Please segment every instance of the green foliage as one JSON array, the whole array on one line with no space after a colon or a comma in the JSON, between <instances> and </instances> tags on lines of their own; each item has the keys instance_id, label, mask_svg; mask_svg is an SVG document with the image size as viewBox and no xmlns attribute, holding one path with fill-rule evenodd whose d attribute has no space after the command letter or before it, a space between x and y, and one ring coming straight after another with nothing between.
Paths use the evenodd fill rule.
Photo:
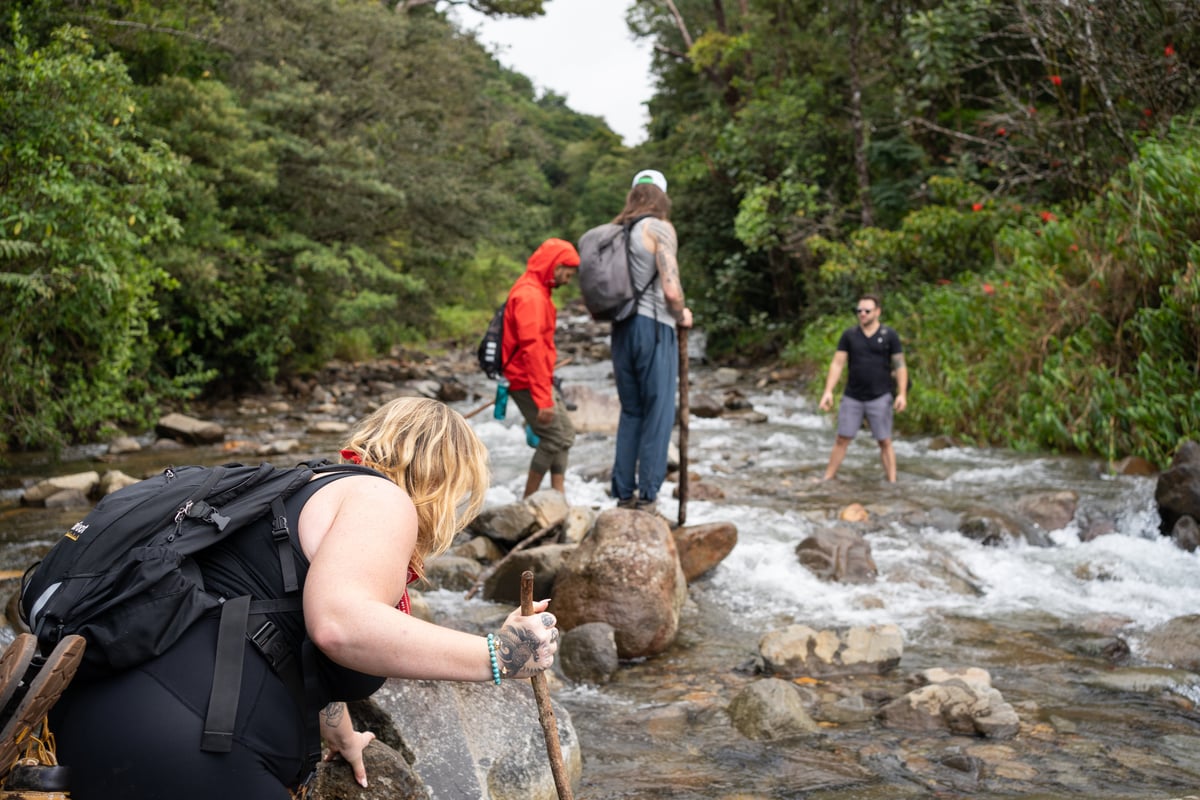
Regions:
<instances>
[{"instance_id":1,"label":"green foliage","mask_svg":"<svg viewBox=\"0 0 1200 800\"><path fill-rule=\"evenodd\" d=\"M138 110L127 75L116 57L96 59L84 31L65 27L45 49L32 49L19 32L13 46L0 52L0 96L5 100L0 126L0 229L14 242L6 247L0 282L0 337L7 343L0 356L0 412L7 442L23 447L63 444L116 422L144 420L157 398L183 395L200 375L184 372L165 379L156 372L149 334L159 314L153 293L166 282L166 274L146 259L153 244L178 234L179 222L168 213L170 181L181 171L180 161L158 142L145 142L136 124Z\"/></svg>"},{"instance_id":2,"label":"green foliage","mask_svg":"<svg viewBox=\"0 0 1200 800\"><path fill-rule=\"evenodd\" d=\"M968 215L994 234L996 261L971 263L952 278L896 288L897 296L884 299L885 316L903 336L916 387L901 425L912 430L949 433L971 442L1033 450L1081 452L1113 459L1133 453L1165 466L1180 441L1200 435L1200 222L1200 126L1179 124L1167 140L1144 143L1136 162L1101 196L1069 217L1045 209L1034 213L989 205ZM847 281L887 278L878 267L897 257L896 237L881 235L855 237L853 248L841 248L830 266ZM825 316L785 351L793 361L817 365L828 359L838 330L850 320L843 316ZM936 230L944 217L930 208L910 215L900 228L911 239ZM942 199L963 202L972 195L949 183ZM942 241L933 251L952 250Z\"/></svg>"}]
</instances>

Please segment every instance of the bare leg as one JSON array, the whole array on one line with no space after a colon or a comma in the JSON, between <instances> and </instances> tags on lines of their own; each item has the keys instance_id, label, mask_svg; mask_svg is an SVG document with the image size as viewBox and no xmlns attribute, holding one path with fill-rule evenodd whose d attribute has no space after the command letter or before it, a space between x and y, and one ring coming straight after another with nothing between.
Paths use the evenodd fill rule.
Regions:
<instances>
[{"instance_id":1,"label":"bare leg","mask_svg":"<svg viewBox=\"0 0 1200 800\"><path fill-rule=\"evenodd\" d=\"M539 489L545 474L530 470L527 477L527 481L524 493L524 497L528 497L534 493Z\"/></svg>"},{"instance_id":2,"label":"bare leg","mask_svg":"<svg viewBox=\"0 0 1200 800\"><path fill-rule=\"evenodd\" d=\"M822 480L830 480L834 478L847 452L850 442L853 440L849 437L837 436L827 467Z\"/></svg>"},{"instance_id":3,"label":"bare leg","mask_svg":"<svg viewBox=\"0 0 1200 800\"><path fill-rule=\"evenodd\" d=\"M553 489L560 493L565 495L564 480L565 476L561 473L551 473L550 480L552 490Z\"/></svg>"},{"instance_id":4,"label":"bare leg","mask_svg":"<svg viewBox=\"0 0 1200 800\"><path fill-rule=\"evenodd\" d=\"M895 483L897 478L897 473L896 458L891 439L878 442L880 450L880 455L888 482Z\"/></svg>"}]
</instances>

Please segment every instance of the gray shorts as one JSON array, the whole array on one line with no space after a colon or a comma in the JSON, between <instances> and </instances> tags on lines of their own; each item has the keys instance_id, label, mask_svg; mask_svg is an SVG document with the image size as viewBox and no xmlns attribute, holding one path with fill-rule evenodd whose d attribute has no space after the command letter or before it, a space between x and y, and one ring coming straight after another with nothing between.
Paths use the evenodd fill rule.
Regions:
<instances>
[{"instance_id":1,"label":"gray shorts","mask_svg":"<svg viewBox=\"0 0 1200 800\"><path fill-rule=\"evenodd\" d=\"M843 396L839 406L837 436L853 439L861 427L865 417L875 441L883 441L892 439L893 411L893 396L889 393L865 402Z\"/></svg>"}]
</instances>

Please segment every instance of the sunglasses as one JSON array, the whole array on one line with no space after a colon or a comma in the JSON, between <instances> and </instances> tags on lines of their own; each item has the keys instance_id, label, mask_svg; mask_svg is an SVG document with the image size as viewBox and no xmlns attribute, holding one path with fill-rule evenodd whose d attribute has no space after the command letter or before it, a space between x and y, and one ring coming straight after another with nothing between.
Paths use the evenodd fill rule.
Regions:
<instances>
[{"instance_id":1,"label":"sunglasses","mask_svg":"<svg viewBox=\"0 0 1200 800\"><path fill-rule=\"evenodd\" d=\"M855 308L855 314L861 315L868 314L875 310L871 308Z\"/></svg>"}]
</instances>

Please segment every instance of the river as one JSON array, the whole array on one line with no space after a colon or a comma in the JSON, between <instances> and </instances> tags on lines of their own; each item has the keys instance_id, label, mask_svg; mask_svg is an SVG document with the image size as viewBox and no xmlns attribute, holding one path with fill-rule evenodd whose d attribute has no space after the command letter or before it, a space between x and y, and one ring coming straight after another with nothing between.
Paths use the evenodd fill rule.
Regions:
<instances>
[{"instance_id":1,"label":"river","mask_svg":"<svg viewBox=\"0 0 1200 800\"><path fill-rule=\"evenodd\" d=\"M766 421L691 418L688 469L726 494L719 502L688 501L687 524L732 521L739 531L738 545L717 569L692 584L677 641L656 658L624 663L612 681L601 687L560 684L555 697L569 712L585 757L580 800L692 800L956 798L1171 798L1200 793L1200 677L1143 661L1145 632L1167 620L1200 611L1200 554L1184 552L1158 533L1153 478L1110 476L1096 460L939 445L931 438L897 435L898 484L884 483L876 449L864 433L854 442L837 481L818 484L833 438L831 417L816 412L814 398L768 386L737 386ZM779 742L749 741L732 728L724 708L741 687L756 679L757 642L764 633L797 622L817 629L891 623L904 630L904 655L895 674L802 685L822 726L821 734ZM821 719L840 692L901 696L913 671L936 667L982 667L1022 720L1020 734L1004 741L886 729L870 718ZM0 497L0 569L22 569L79 514L16 507L16 477L94 469L95 450L83 448L62 465L24 456L6 475ZM864 505L871 519L856 526L867 536L880 576L872 585L822 583L797 562L794 546L854 502ZM957 532L957 519L979 510L1008 510L1024 495L1062 489L1078 495L1077 521L1048 534L1050 547L1013 542L988 547ZM493 475L489 504L518 500L530 453L514 406L504 422L482 413L471 420L491 451ZM565 484L570 503L602 509L612 505L604 475L612 457L611 435L581 434ZM571 364L560 370L565 382L612 393L607 363ZM425 598L445 618L478 616L483 600L464 600L458 592L430 591ZM164 459L183 464L182 455L142 452L113 465L135 474ZM693 391L721 392L712 369L693 365ZM455 405L467 413L489 396L491 385L471 377L472 396ZM1116 530L1082 542L1081 525L1107 519ZM670 519L678 514L668 481L659 508ZM332 452L333 437L307 437L313 452ZM222 460L212 448L187 452L199 463ZM1127 658L1113 658L1113 644L1128 645Z\"/></svg>"}]
</instances>

